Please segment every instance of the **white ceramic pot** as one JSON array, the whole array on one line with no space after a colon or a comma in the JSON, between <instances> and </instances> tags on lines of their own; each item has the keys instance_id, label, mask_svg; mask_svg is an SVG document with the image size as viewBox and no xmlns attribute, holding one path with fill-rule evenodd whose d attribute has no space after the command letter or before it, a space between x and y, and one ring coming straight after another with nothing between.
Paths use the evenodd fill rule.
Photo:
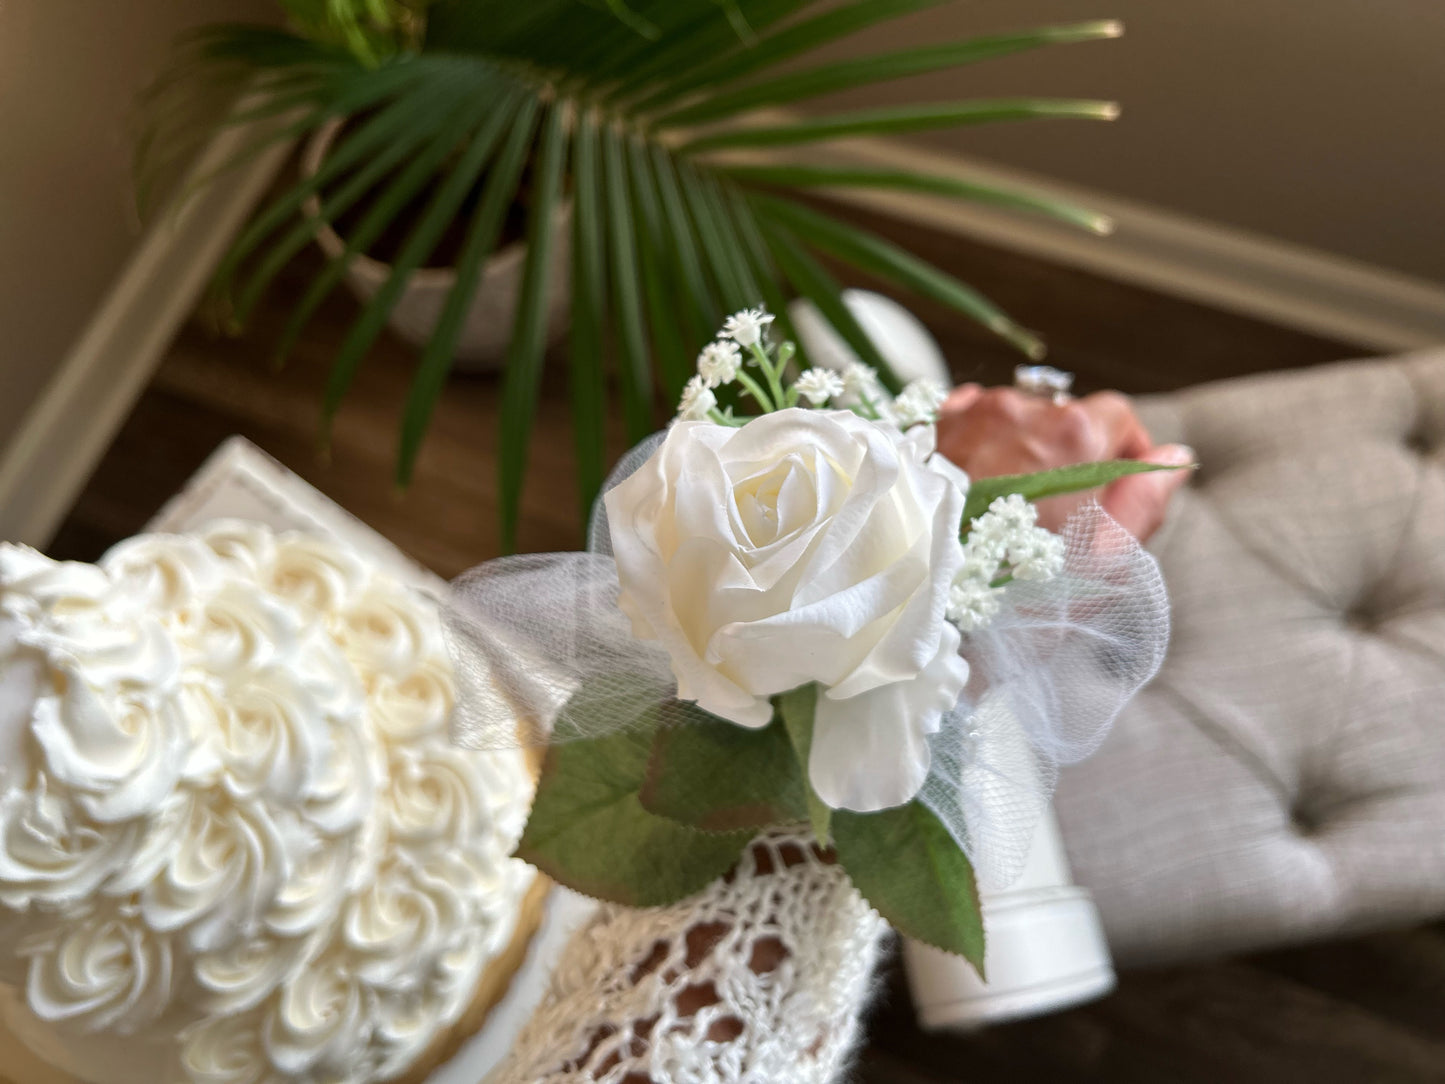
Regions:
<instances>
[{"instance_id":1,"label":"white ceramic pot","mask_svg":"<svg viewBox=\"0 0 1445 1084\"><path fill-rule=\"evenodd\" d=\"M929 331L911 311L886 296L862 289L848 289L841 292L841 299L900 381L905 384L918 379L928 379L946 388L952 385L949 369L941 349ZM789 307L789 317L811 363L843 372L849 364L859 360L858 356L810 300L797 299Z\"/></svg>"},{"instance_id":2,"label":"white ceramic pot","mask_svg":"<svg viewBox=\"0 0 1445 1084\"><path fill-rule=\"evenodd\" d=\"M454 353L454 369L481 373L502 367L511 337L527 252L526 243L518 242L497 250L486 263ZM448 268L423 268L414 272L390 315L388 325L401 340L420 348L429 340L457 276ZM554 225L545 336L549 345L559 342L565 333L570 305L570 238L571 202L559 206ZM379 291L391 273L391 266L360 253L352 257L346 277L350 289L364 304ZM317 130L302 154L301 167L305 176L314 176L344 122L337 119ZM345 251L345 241L326 223L316 233L317 242L329 258L335 259ZM320 202L314 195L305 204L306 213L319 217Z\"/></svg>"},{"instance_id":3,"label":"white ceramic pot","mask_svg":"<svg viewBox=\"0 0 1445 1084\"><path fill-rule=\"evenodd\" d=\"M1005 891L983 894L981 902L986 934L985 968L989 980L986 984L964 960L918 942L904 941L904 957L908 979L920 1025L926 1029L972 1029L996 1023L1059 1011L1106 995L1115 988L1115 975L1099 915L1089 891L1074 885L1057 823L1050 809L1037 827L1026 867L1019 879Z\"/></svg>"}]
</instances>

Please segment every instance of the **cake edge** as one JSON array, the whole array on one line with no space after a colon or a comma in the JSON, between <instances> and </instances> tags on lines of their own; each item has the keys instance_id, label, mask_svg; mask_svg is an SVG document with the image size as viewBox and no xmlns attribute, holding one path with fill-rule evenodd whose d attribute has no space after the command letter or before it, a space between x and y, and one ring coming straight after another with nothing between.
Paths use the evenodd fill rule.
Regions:
<instances>
[{"instance_id":1,"label":"cake edge","mask_svg":"<svg viewBox=\"0 0 1445 1084\"><path fill-rule=\"evenodd\" d=\"M465 1045L481 1032L492 1012L507 994L522 967L542 921L553 882L543 874L535 872L533 881L519 903L516 923L509 944L484 968L471 1001L452 1025L438 1031L429 1045L405 1072L377 1084L424 1084L432 1074L452 1063Z\"/></svg>"}]
</instances>

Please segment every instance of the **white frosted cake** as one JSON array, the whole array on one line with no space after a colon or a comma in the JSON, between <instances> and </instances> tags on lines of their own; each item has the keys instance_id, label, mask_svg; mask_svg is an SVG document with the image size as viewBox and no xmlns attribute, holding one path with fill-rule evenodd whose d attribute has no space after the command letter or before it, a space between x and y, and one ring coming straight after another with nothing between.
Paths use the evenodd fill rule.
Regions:
<instances>
[{"instance_id":1,"label":"white frosted cake","mask_svg":"<svg viewBox=\"0 0 1445 1084\"><path fill-rule=\"evenodd\" d=\"M368 1082L424 1072L460 1019L474 1019L514 967L538 891L532 869L509 856L524 823L533 784L521 751L469 752L449 743L453 679L435 603L330 541L225 522L194 536L142 535L113 549L97 566L56 563L27 548L0 545L0 974L9 1029L49 1062L93 1084Z\"/></svg>"}]
</instances>

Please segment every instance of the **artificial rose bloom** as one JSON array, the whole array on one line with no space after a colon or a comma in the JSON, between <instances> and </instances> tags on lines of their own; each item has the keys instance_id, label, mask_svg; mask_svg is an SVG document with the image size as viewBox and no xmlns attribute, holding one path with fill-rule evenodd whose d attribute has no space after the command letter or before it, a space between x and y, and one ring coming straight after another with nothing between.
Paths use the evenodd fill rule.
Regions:
<instances>
[{"instance_id":1,"label":"artificial rose bloom","mask_svg":"<svg viewBox=\"0 0 1445 1084\"><path fill-rule=\"evenodd\" d=\"M931 427L907 433L843 411L789 409L763 416L738 429L706 423L676 422L653 457L605 497L621 590L619 602L639 638L657 641L669 654L680 697L740 726L763 727L773 718L769 697L815 681L821 686L808 770L814 790L830 806L867 812L900 804L917 794L929 767L928 737L955 704L968 677L968 664L958 655L959 632L944 619L949 590L963 559L958 534L964 502L963 475L935 452Z\"/></svg>"}]
</instances>

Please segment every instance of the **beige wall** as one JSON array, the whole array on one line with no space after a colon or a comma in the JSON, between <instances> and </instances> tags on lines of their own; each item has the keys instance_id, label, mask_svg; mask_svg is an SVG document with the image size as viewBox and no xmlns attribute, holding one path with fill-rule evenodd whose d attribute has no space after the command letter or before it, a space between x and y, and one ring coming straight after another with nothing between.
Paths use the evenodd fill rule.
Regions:
<instances>
[{"instance_id":1,"label":"beige wall","mask_svg":"<svg viewBox=\"0 0 1445 1084\"><path fill-rule=\"evenodd\" d=\"M264 0L3 0L0 4L0 447L59 361L129 254L138 232L128 186L127 124L133 95L163 63L170 41L184 26L271 10Z\"/></svg>"},{"instance_id":2,"label":"beige wall","mask_svg":"<svg viewBox=\"0 0 1445 1084\"><path fill-rule=\"evenodd\" d=\"M1123 40L1057 48L982 64L962 72L854 92L840 100L859 106L919 93L928 98L1029 93L1118 98L1125 115L1112 125L1055 122L976 129L924 137L934 145L1438 280L1445 278L1445 5L1437 0L1027 0L968 0L921 13L866 38L869 49L958 38L982 32L1102 17L1123 18L1128 30Z\"/></svg>"}]
</instances>

